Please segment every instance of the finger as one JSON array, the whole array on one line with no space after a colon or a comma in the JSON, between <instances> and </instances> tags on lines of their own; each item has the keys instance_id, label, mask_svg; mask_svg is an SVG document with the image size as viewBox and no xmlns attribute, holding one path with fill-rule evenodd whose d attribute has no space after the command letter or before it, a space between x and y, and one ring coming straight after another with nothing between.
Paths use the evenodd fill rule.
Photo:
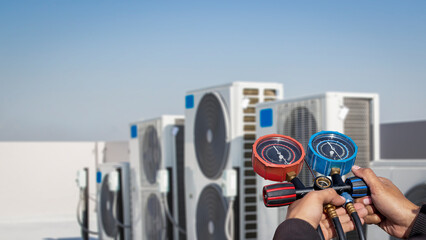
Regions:
<instances>
[{"instance_id":1,"label":"finger","mask_svg":"<svg viewBox=\"0 0 426 240\"><path fill-rule=\"evenodd\" d=\"M351 221L343 223L341 223L341 224L344 232L348 232L354 230L355 228L355 226L353 222Z\"/></svg>"},{"instance_id":2,"label":"finger","mask_svg":"<svg viewBox=\"0 0 426 240\"><path fill-rule=\"evenodd\" d=\"M343 224L351 221L351 217L347 214L343 215L339 215L338 217L340 222Z\"/></svg>"},{"instance_id":3,"label":"finger","mask_svg":"<svg viewBox=\"0 0 426 240\"><path fill-rule=\"evenodd\" d=\"M352 165L352 172L353 172L355 176L362 178L367 184L371 191L374 192L379 191L382 187L383 183L370 168L362 168L358 166L354 165L353 167Z\"/></svg>"},{"instance_id":4,"label":"finger","mask_svg":"<svg viewBox=\"0 0 426 240\"><path fill-rule=\"evenodd\" d=\"M362 204L359 203L355 203L354 206L360 218L362 218L368 215L368 211L366 207Z\"/></svg>"},{"instance_id":5,"label":"finger","mask_svg":"<svg viewBox=\"0 0 426 240\"><path fill-rule=\"evenodd\" d=\"M321 221L320 224L325 239L329 239L333 238L337 236L335 233L334 227L330 219L325 220L327 221Z\"/></svg>"},{"instance_id":6,"label":"finger","mask_svg":"<svg viewBox=\"0 0 426 240\"><path fill-rule=\"evenodd\" d=\"M355 209L360 217L361 218L367 215L368 215L368 211L364 205L360 203L355 203L354 205ZM342 218L341 221L346 221L347 218L349 218L349 216L346 209L343 207L339 207L335 209L336 213L339 217L340 218ZM321 221L325 220L328 217L324 212L321 217ZM342 217L345 216L345 218Z\"/></svg>"},{"instance_id":7,"label":"finger","mask_svg":"<svg viewBox=\"0 0 426 240\"><path fill-rule=\"evenodd\" d=\"M325 236L326 239L331 239L337 237L337 235L334 229L335 228L329 228L325 229L325 231L327 231L327 233L325 234L328 234L323 236ZM324 233L324 231L323 229L323 235Z\"/></svg>"},{"instance_id":8,"label":"finger","mask_svg":"<svg viewBox=\"0 0 426 240\"><path fill-rule=\"evenodd\" d=\"M371 214L373 215L368 215L363 218L364 222L368 224L378 224L382 221L381 217L377 214Z\"/></svg>"},{"instance_id":9,"label":"finger","mask_svg":"<svg viewBox=\"0 0 426 240\"><path fill-rule=\"evenodd\" d=\"M317 191L314 192L318 194L318 196L319 200L323 202L323 204L331 203L332 205L336 206L340 206L344 204L345 202L345 198L337 194L335 190L331 188L328 188L328 189Z\"/></svg>"},{"instance_id":10,"label":"finger","mask_svg":"<svg viewBox=\"0 0 426 240\"><path fill-rule=\"evenodd\" d=\"M321 221L320 223L322 228L329 228L331 225L332 224L330 219L328 217L327 219L321 220Z\"/></svg>"},{"instance_id":11,"label":"finger","mask_svg":"<svg viewBox=\"0 0 426 240\"><path fill-rule=\"evenodd\" d=\"M366 196L366 197L359 198L355 198L354 201L356 203L363 203L365 205L371 204L372 200L371 202L371 198L370 196ZM369 199L370 200L365 200L365 199Z\"/></svg>"},{"instance_id":12,"label":"finger","mask_svg":"<svg viewBox=\"0 0 426 240\"><path fill-rule=\"evenodd\" d=\"M321 221L321 227L324 235L327 239L336 237L337 235L335 231L335 227L333 223L329 220L327 221ZM342 228L344 232L347 232L355 230L355 225L353 221L347 221L345 222L341 221ZM361 218L361 223L364 224L364 220L362 219Z\"/></svg>"},{"instance_id":13,"label":"finger","mask_svg":"<svg viewBox=\"0 0 426 240\"><path fill-rule=\"evenodd\" d=\"M336 214L339 216L347 214L347 212L345 208L341 207L337 208L336 209Z\"/></svg>"},{"instance_id":14,"label":"finger","mask_svg":"<svg viewBox=\"0 0 426 240\"><path fill-rule=\"evenodd\" d=\"M379 213L375 207L374 205L368 205L367 204L366 209L368 213L368 215L379 214Z\"/></svg>"}]
</instances>

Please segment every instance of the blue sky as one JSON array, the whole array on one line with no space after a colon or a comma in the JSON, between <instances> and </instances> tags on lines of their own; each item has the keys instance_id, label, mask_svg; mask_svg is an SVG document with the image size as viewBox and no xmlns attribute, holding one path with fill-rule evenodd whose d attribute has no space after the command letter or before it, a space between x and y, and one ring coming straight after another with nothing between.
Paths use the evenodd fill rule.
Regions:
<instances>
[{"instance_id":1,"label":"blue sky","mask_svg":"<svg viewBox=\"0 0 426 240\"><path fill-rule=\"evenodd\" d=\"M284 84L285 99L330 91L375 92L380 94L380 115L382 123L426 120L426 1L176 1L172 2L148 1L130 2L102 1L77 1L2 1L0 11L0 141L113 140L127 140L129 135L128 124L138 119L155 117L164 114L183 114L185 91L236 81L280 82Z\"/></svg>"}]
</instances>

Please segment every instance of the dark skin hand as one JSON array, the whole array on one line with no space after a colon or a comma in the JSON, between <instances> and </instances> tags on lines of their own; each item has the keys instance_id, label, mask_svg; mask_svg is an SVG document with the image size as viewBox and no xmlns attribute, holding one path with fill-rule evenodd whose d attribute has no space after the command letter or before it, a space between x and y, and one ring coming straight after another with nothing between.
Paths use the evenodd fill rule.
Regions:
<instances>
[{"instance_id":1,"label":"dark skin hand","mask_svg":"<svg viewBox=\"0 0 426 240\"><path fill-rule=\"evenodd\" d=\"M337 194L333 188L311 192L301 199L297 200L289 206L287 213L287 219L294 218L298 218L304 220L312 225L316 229L320 224L325 238L326 239L330 239L336 236L333 224L331 221L323 211L324 205L330 203L336 206L340 206L345 203L345 199ZM336 209L344 231L350 231L354 229L354 224L344 208L340 207ZM367 216L367 211L363 204L354 204L361 218Z\"/></svg>"},{"instance_id":2,"label":"dark skin hand","mask_svg":"<svg viewBox=\"0 0 426 240\"><path fill-rule=\"evenodd\" d=\"M363 179L367 184L370 189L371 196L358 199L354 201L364 204L368 211L368 215L364 217L364 222L368 224L376 224L389 234L398 238L407 238L410 232L415 219L420 210L420 208L407 199L395 185L388 179L376 176L372 170L368 168L361 168L357 166L353 166L352 171L354 175Z\"/></svg>"}]
</instances>

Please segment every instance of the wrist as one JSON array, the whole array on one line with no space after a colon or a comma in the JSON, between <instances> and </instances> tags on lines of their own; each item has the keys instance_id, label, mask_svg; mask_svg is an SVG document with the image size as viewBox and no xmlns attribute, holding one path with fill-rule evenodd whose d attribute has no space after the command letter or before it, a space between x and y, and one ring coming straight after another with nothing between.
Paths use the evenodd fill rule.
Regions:
<instances>
[{"instance_id":1,"label":"wrist","mask_svg":"<svg viewBox=\"0 0 426 240\"><path fill-rule=\"evenodd\" d=\"M420 212L421 208L420 206L417 206L413 204L414 205L410 210L408 215L407 213L407 220L406 218L407 224L407 229L404 235L404 239L409 237L415 223L415 221ZM426 207L424 207L425 209L426 211ZM426 212L425 213L426 215Z\"/></svg>"}]
</instances>

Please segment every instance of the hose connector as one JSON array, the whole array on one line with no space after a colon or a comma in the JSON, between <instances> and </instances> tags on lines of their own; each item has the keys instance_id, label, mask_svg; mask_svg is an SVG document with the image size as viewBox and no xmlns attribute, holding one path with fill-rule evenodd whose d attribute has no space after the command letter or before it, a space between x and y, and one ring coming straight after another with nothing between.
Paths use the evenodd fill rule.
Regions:
<instances>
[{"instance_id":1,"label":"hose connector","mask_svg":"<svg viewBox=\"0 0 426 240\"><path fill-rule=\"evenodd\" d=\"M335 210L336 208L335 206L331 204L328 204L324 206L324 210L328 215L330 218L334 218L338 217L338 216Z\"/></svg>"},{"instance_id":2,"label":"hose connector","mask_svg":"<svg viewBox=\"0 0 426 240\"><path fill-rule=\"evenodd\" d=\"M345 198L345 203L343 205L346 209L349 215L353 213L354 212L356 212L356 210L353 203L353 199L350 195L349 193L345 192L340 195Z\"/></svg>"}]
</instances>

